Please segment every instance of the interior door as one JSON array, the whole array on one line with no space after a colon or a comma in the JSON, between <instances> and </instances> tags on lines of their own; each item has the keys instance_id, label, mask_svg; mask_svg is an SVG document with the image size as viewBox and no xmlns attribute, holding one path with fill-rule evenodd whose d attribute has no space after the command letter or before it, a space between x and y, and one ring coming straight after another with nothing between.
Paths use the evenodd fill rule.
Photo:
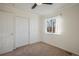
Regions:
<instances>
[{"instance_id":1,"label":"interior door","mask_svg":"<svg viewBox=\"0 0 79 59\"><path fill-rule=\"evenodd\" d=\"M16 48L19 47L23 46L27 44L28 44L28 19L23 17L16 17Z\"/></svg>"},{"instance_id":2,"label":"interior door","mask_svg":"<svg viewBox=\"0 0 79 59\"><path fill-rule=\"evenodd\" d=\"M12 34L14 34L13 29L13 16L10 14L2 12L0 12L0 54L3 53L5 53L13 50L14 48L14 43L13 45L14 42L14 38L13 40L14 35Z\"/></svg>"},{"instance_id":3,"label":"interior door","mask_svg":"<svg viewBox=\"0 0 79 59\"><path fill-rule=\"evenodd\" d=\"M30 43L35 43L40 41L39 38L39 19L37 15L36 14L32 14L30 17Z\"/></svg>"}]
</instances>

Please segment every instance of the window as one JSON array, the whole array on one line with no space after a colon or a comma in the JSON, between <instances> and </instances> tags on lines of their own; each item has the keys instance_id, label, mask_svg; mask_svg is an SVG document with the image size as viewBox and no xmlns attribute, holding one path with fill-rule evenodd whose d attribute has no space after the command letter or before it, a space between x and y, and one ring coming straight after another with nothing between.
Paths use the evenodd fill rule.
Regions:
<instances>
[{"instance_id":1,"label":"window","mask_svg":"<svg viewBox=\"0 0 79 59\"><path fill-rule=\"evenodd\" d=\"M47 34L48 32L49 34L52 33L56 33L56 20L53 16L53 18L48 18L46 21L46 30L45 28Z\"/></svg>"},{"instance_id":2,"label":"window","mask_svg":"<svg viewBox=\"0 0 79 59\"><path fill-rule=\"evenodd\" d=\"M63 28L63 20L62 15L59 15L54 17L48 18L45 20L45 33L50 34L58 34L58 35L62 34L64 26Z\"/></svg>"}]
</instances>

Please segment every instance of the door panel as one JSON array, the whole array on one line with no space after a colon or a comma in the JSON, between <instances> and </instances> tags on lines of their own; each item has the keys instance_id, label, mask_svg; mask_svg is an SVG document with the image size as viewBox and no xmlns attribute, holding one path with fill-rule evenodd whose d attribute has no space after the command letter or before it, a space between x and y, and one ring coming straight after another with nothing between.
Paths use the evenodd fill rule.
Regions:
<instances>
[{"instance_id":1,"label":"door panel","mask_svg":"<svg viewBox=\"0 0 79 59\"><path fill-rule=\"evenodd\" d=\"M37 15L33 14L32 16L31 14L30 21L30 43L34 43L39 42L39 20Z\"/></svg>"},{"instance_id":2,"label":"door panel","mask_svg":"<svg viewBox=\"0 0 79 59\"><path fill-rule=\"evenodd\" d=\"M15 36L11 35L11 33L15 33L13 31L13 18L11 14L0 12L0 53L3 53L8 52L13 50L13 44L14 46L13 41L14 43L13 38Z\"/></svg>"},{"instance_id":3,"label":"door panel","mask_svg":"<svg viewBox=\"0 0 79 59\"><path fill-rule=\"evenodd\" d=\"M28 22L27 18L20 17L16 17L16 47L24 46L24 45L28 44Z\"/></svg>"}]
</instances>

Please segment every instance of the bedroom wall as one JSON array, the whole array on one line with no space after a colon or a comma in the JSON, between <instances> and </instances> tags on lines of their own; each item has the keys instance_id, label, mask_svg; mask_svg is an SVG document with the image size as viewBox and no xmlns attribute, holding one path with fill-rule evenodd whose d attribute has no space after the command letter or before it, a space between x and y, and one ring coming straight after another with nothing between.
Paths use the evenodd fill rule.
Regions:
<instances>
[{"instance_id":1,"label":"bedroom wall","mask_svg":"<svg viewBox=\"0 0 79 59\"><path fill-rule=\"evenodd\" d=\"M64 9L60 12L59 11L55 13L51 14L53 15L46 16L42 16L40 21L42 25L40 25L41 27L41 31L40 29L42 40L42 41L54 46L55 46L68 51L79 55L79 4L72 6ZM59 15L59 13L63 13L62 14L61 18L62 16L62 33L58 35L59 34L53 34L49 35L51 34L46 34L45 31L45 19L52 16Z\"/></svg>"},{"instance_id":2,"label":"bedroom wall","mask_svg":"<svg viewBox=\"0 0 79 59\"><path fill-rule=\"evenodd\" d=\"M33 43L40 42L40 33L39 28L40 30L39 24L40 26L39 21L40 20L38 15L34 14L31 14L30 17L29 21L30 19L29 25L30 29L29 27L30 32L29 36L30 34L30 39L29 37L30 41L29 43Z\"/></svg>"}]
</instances>

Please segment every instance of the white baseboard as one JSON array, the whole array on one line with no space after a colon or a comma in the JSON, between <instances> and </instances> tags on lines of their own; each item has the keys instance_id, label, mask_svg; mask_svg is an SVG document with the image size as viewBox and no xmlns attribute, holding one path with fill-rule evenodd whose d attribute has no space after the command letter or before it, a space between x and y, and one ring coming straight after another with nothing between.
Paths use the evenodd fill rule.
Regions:
<instances>
[{"instance_id":1,"label":"white baseboard","mask_svg":"<svg viewBox=\"0 0 79 59\"><path fill-rule=\"evenodd\" d=\"M79 53L74 52L66 49L58 46L54 44L49 43L45 41L40 41L43 42L49 45L54 46L67 52L72 53L72 55L76 55L77 56L78 55L79 57Z\"/></svg>"}]
</instances>

